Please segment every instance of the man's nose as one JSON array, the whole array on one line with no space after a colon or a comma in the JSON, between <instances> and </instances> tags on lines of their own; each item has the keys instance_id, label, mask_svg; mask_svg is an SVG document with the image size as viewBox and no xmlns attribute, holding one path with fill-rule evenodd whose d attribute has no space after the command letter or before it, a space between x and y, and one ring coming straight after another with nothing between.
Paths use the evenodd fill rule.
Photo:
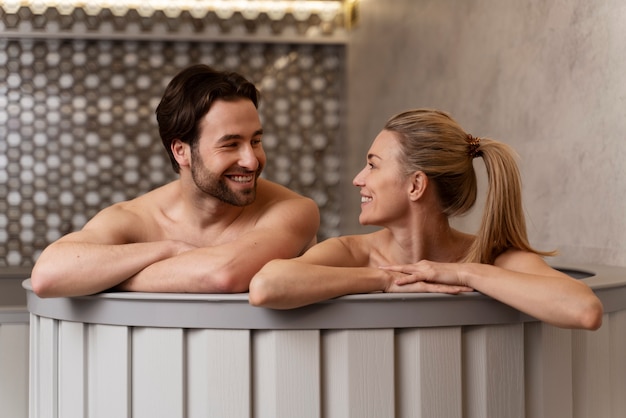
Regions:
<instances>
[{"instance_id":1,"label":"man's nose","mask_svg":"<svg viewBox=\"0 0 626 418\"><path fill-rule=\"evenodd\" d=\"M238 164L242 167L249 169L253 171L257 170L259 166L259 158L255 150L252 146L249 145L241 147L239 155L239 159Z\"/></svg>"}]
</instances>

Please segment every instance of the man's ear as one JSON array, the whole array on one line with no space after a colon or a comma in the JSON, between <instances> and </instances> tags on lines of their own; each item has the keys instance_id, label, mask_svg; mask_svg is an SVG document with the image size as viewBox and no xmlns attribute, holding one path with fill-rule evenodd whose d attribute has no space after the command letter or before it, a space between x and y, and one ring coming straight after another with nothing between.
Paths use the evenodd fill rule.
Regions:
<instances>
[{"instance_id":1,"label":"man's ear","mask_svg":"<svg viewBox=\"0 0 626 418\"><path fill-rule=\"evenodd\" d=\"M171 144L171 150L174 157L180 166L188 166L190 162L190 153L191 153L189 145L184 143L179 139L174 139Z\"/></svg>"},{"instance_id":2,"label":"man's ear","mask_svg":"<svg viewBox=\"0 0 626 418\"><path fill-rule=\"evenodd\" d=\"M420 199L424 194L428 185L429 179L423 171L416 171L410 175L409 192L409 197L411 201L416 201Z\"/></svg>"}]
</instances>

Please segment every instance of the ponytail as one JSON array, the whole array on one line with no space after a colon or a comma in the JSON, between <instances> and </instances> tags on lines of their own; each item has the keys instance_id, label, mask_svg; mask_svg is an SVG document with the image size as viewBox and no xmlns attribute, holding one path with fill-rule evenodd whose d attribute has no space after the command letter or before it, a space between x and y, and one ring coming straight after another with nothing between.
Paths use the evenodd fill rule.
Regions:
<instances>
[{"instance_id":1,"label":"ponytail","mask_svg":"<svg viewBox=\"0 0 626 418\"><path fill-rule=\"evenodd\" d=\"M516 154L512 148L504 143L486 138L479 138L479 144L470 156L482 157L486 168L488 179L488 190L481 224L473 244L470 248L464 261L492 264L499 255L511 248L535 253L544 256L552 256L556 252L544 252L533 249L528 240L525 218L522 205L521 178L515 158ZM476 142L476 139L468 136Z\"/></svg>"}]
</instances>

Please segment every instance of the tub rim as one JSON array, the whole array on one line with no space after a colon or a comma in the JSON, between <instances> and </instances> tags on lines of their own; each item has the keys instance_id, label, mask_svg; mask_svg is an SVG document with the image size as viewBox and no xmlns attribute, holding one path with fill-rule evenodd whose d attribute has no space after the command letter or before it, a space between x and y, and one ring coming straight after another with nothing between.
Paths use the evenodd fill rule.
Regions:
<instances>
[{"instance_id":1,"label":"tub rim","mask_svg":"<svg viewBox=\"0 0 626 418\"><path fill-rule=\"evenodd\" d=\"M27 306L30 313L38 316L67 321L111 325L180 328L231 329L355 329L404 328L504 324L534 322L538 320L496 300L477 292L454 295L427 293L379 293L348 295L295 309L279 310L251 306L248 302L248 293L222 294L153 293L131 292L106 292L93 295L67 298L39 298L32 290L29 278L22 282L27 294ZM626 309L626 268L606 265L558 262L556 268L590 274L588 278L580 279L591 287L604 304L605 313Z\"/></svg>"}]
</instances>

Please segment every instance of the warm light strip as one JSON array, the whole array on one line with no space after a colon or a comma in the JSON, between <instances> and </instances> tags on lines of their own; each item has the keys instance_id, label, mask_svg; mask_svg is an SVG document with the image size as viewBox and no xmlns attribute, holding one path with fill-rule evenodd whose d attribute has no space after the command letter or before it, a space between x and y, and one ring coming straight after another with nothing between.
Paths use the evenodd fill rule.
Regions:
<instances>
[{"instance_id":1,"label":"warm light strip","mask_svg":"<svg viewBox=\"0 0 626 418\"><path fill-rule=\"evenodd\" d=\"M5 13L17 13L20 7L27 7L35 14L42 14L49 8L55 8L60 14L69 15L76 9L82 9L89 15L96 15L103 9L110 9L114 15L122 16L130 10L136 10L141 16L148 17L158 10L162 11L169 17L176 17L183 11L188 11L193 17L200 18L206 15L208 11L213 11L221 18L227 19L236 12L240 12L246 18L255 18L261 13L265 13L272 19L281 19L287 13L293 14L298 20L307 18L313 14L318 15L324 20L331 20L340 13L344 6L343 1L333 0L324 0L318 1L308 0L205 0L45 0L0 0L0 5Z\"/></svg>"}]
</instances>

